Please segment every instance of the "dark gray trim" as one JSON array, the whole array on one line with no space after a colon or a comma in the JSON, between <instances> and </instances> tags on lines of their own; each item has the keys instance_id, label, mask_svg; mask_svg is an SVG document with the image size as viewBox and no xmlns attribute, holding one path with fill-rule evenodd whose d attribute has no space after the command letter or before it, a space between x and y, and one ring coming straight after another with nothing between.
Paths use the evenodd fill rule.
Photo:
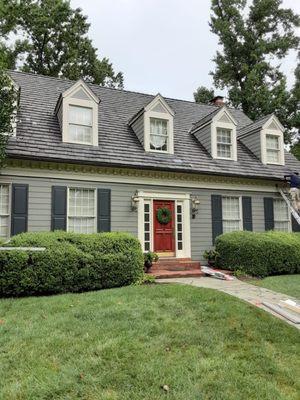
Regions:
<instances>
[{"instance_id":1,"label":"dark gray trim","mask_svg":"<svg viewBox=\"0 0 300 400\"><path fill-rule=\"evenodd\" d=\"M243 230L250 231L254 230L253 229L252 214L252 198L247 196L243 196L242 199L242 205L243 225Z\"/></svg>"},{"instance_id":2,"label":"dark gray trim","mask_svg":"<svg viewBox=\"0 0 300 400\"><path fill-rule=\"evenodd\" d=\"M12 184L12 190L11 213L11 234L12 236L20 233L27 232L28 228L28 184Z\"/></svg>"},{"instance_id":3,"label":"dark gray trim","mask_svg":"<svg viewBox=\"0 0 300 400\"><path fill-rule=\"evenodd\" d=\"M220 195L211 195L211 206L212 226L212 241L214 245L216 237L222 234L223 232L223 227L222 206L222 196Z\"/></svg>"},{"instance_id":4,"label":"dark gray trim","mask_svg":"<svg viewBox=\"0 0 300 400\"><path fill-rule=\"evenodd\" d=\"M67 212L67 187L63 186L52 186L51 209L51 230L66 230Z\"/></svg>"},{"instance_id":5,"label":"dark gray trim","mask_svg":"<svg viewBox=\"0 0 300 400\"><path fill-rule=\"evenodd\" d=\"M97 221L97 231L100 232L110 232L111 230L111 190L109 189L98 189L97 192L97 212L98 216Z\"/></svg>"},{"instance_id":6,"label":"dark gray trim","mask_svg":"<svg viewBox=\"0 0 300 400\"><path fill-rule=\"evenodd\" d=\"M274 228L274 199L272 198L265 197L264 200L264 211L265 225L265 229L266 231L275 229Z\"/></svg>"}]
</instances>

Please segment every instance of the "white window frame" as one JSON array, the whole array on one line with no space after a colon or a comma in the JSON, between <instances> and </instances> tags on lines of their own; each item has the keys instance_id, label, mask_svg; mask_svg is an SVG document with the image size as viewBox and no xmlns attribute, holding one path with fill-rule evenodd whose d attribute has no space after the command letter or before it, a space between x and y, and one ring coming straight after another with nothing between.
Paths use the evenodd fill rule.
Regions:
<instances>
[{"instance_id":1,"label":"white window frame","mask_svg":"<svg viewBox=\"0 0 300 400\"><path fill-rule=\"evenodd\" d=\"M175 211L175 220L176 224L175 229L175 258L191 258L190 222L190 195L185 193L179 193L159 192L161 193L139 191L137 195L138 199L138 235L142 248L143 252L147 252L144 246L144 204L150 204L150 251L153 251L154 247L153 228L153 200L170 200L174 201ZM178 250L177 239L178 235L177 228L177 204L182 204L182 219L183 231L182 250Z\"/></svg>"},{"instance_id":2,"label":"white window frame","mask_svg":"<svg viewBox=\"0 0 300 400\"><path fill-rule=\"evenodd\" d=\"M232 130L227 128L223 128L219 126L217 126L216 129L216 138L217 154L217 158L221 159L232 160L233 158L233 135ZM230 133L230 143L226 143L220 142L218 140L218 131L220 130L224 130ZM230 157L223 157L219 155L218 154L218 145L220 144L225 145L230 147Z\"/></svg>"},{"instance_id":3,"label":"white window frame","mask_svg":"<svg viewBox=\"0 0 300 400\"><path fill-rule=\"evenodd\" d=\"M173 125L174 113L165 101L160 95L157 95L152 102L145 107L143 118L144 118L144 145L145 151L149 152L153 152L165 154L174 154L174 129ZM161 150L151 149L150 142L150 135L151 131L150 128L150 124L151 118L163 120L167 121L168 138L167 143L167 150ZM159 103L166 112L161 112L153 111Z\"/></svg>"},{"instance_id":4,"label":"white window frame","mask_svg":"<svg viewBox=\"0 0 300 400\"><path fill-rule=\"evenodd\" d=\"M217 115L212 119L211 128L211 153L213 158L216 159L226 160L237 161L237 136L236 129L237 123L228 111L226 107L223 107ZM218 128L222 129L226 129L231 131L231 158L223 157L219 157L217 149L217 132ZM219 120L225 115L230 122L224 122Z\"/></svg>"},{"instance_id":5,"label":"white window frame","mask_svg":"<svg viewBox=\"0 0 300 400\"><path fill-rule=\"evenodd\" d=\"M66 228L67 232L70 232L69 227L69 218L81 218L79 217L69 216L69 212L70 194L70 190L93 190L94 192L94 205L95 203L94 212L94 217L90 217L92 218L94 218L94 232L92 233L97 233L97 189L93 187L85 187L71 186L67 188L67 207L66 224ZM82 218L90 218L88 217L86 217L82 216Z\"/></svg>"},{"instance_id":6,"label":"white window frame","mask_svg":"<svg viewBox=\"0 0 300 400\"><path fill-rule=\"evenodd\" d=\"M285 220L276 219L275 211L275 207L273 207L274 211L274 230L276 231L283 232L291 232L292 230L292 226L291 213L290 213L287 205L283 199L278 198L274 198L273 201L274 203L279 201L286 206L287 210L287 212L288 218ZM276 222L286 222L288 225L288 229L287 231L285 230L279 229L275 227Z\"/></svg>"},{"instance_id":7,"label":"white window frame","mask_svg":"<svg viewBox=\"0 0 300 400\"><path fill-rule=\"evenodd\" d=\"M61 99L56 108L56 112L59 118L59 121L61 125L62 135L62 141L67 143L71 143L87 145L92 146L98 146L98 109L99 99L95 95L89 88L84 81L80 80L69 89L63 93ZM69 131L69 110L70 106L75 106L92 109L92 142L75 141L70 138ZM79 90L83 90L86 95L88 99L79 99L74 96Z\"/></svg>"},{"instance_id":8,"label":"white window frame","mask_svg":"<svg viewBox=\"0 0 300 400\"><path fill-rule=\"evenodd\" d=\"M262 138L262 160L264 164L275 165L284 165L284 144L283 133L278 131L270 130L264 129L266 130L263 130L261 138ZM279 157L279 161L277 162L272 162L268 161L267 148L267 136L273 136L278 138L279 149L278 151Z\"/></svg>"},{"instance_id":9,"label":"white window frame","mask_svg":"<svg viewBox=\"0 0 300 400\"><path fill-rule=\"evenodd\" d=\"M169 123L168 119L162 118L158 118L150 117L150 124L149 141L150 151L152 152L169 153L170 141L170 136ZM167 122L166 123L167 134L165 135L161 135L151 132L151 121L154 120ZM166 137L166 150L152 149L151 146L151 135L154 135Z\"/></svg>"},{"instance_id":10,"label":"white window frame","mask_svg":"<svg viewBox=\"0 0 300 400\"><path fill-rule=\"evenodd\" d=\"M242 196L227 195L223 196L222 197L222 221L223 231L225 234L224 229L224 221L236 221L232 219L224 219L223 206L223 200L226 198L233 198L238 199L239 203L239 229L236 231L243 231L243 217L242 200Z\"/></svg>"},{"instance_id":11,"label":"white window frame","mask_svg":"<svg viewBox=\"0 0 300 400\"><path fill-rule=\"evenodd\" d=\"M94 140L93 138L94 120L94 112L92 107L74 104L73 100L72 103L68 104L68 130L69 142L72 143L84 144L88 145L92 145ZM92 124L90 125L77 124L71 121L70 118L71 108L73 107L82 108L86 110L91 110L92 112ZM70 126L73 125L91 128L92 134L92 139L90 143L90 141L86 141L72 140L70 137Z\"/></svg>"},{"instance_id":12,"label":"white window frame","mask_svg":"<svg viewBox=\"0 0 300 400\"><path fill-rule=\"evenodd\" d=\"M8 218L8 224L7 235L6 237L2 237L3 240L8 239L10 238L11 234L11 183L3 182L1 182L0 185L9 187L8 188L8 214L1 214L1 216L9 217Z\"/></svg>"}]
</instances>

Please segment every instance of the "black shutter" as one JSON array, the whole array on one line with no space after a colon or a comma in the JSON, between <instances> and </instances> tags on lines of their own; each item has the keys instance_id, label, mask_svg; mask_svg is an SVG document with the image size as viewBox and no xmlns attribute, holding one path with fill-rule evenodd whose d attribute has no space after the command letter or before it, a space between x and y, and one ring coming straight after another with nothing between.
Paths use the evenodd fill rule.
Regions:
<instances>
[{"instance_id":1,"label":"black shutter","mask_svg":"<svg viewBox=\"0 0 300 400\"><path fill-rule=\"evenodd\" d=\"M243 224L243 229L247 231L251 231L253 230L252 215L252 201L251 197L242 197L242 204Z\"/></svg>"},{"instance_id":2,"label":"black shutter","mask_svg":"<svg viewBox=\"0 0 300 400\"><path fill-rule=\"evenodd\" d=\"M222 196L220 195L211 195L211 204L212 224L212 241L214 245L216 237L223 233L222 209Z\"/></svg>"},{"instance_id":3,"label":"black shutter","mask_svg":"<svg viewBox=\"0 0 300 400\"><path fill-rule=\"evenodd\" d=\"M67 187L59 186L52 186L52 196L51 219L51 230L66 230L67 205Z\"/></svg>"},{"instance_id":4,"label":"black shutter","mask_svg":"<svg viewBox=\"0 0 300 400\"><path fill-rule=\"evenodd\" d=\"M266 231L275 229L274 228L274 209L273 198L269 198L265 197L264 200L264 207L265 225L265 229Z\"/></svg>"},{"instance_id":5,"label":"black shutter","mask_svg":"<svg viewBox=\"0 0 300 400\"><path fill-rule=\"evenodd\" d=\"M12 184L12 196L11 219L11 236L27 231L28 225L28 185L24 184Z\"/></svg>"},{"instance_id":6,"label":"black shutter","mask_svg":"<svg viewBox=\"0 0 300 400\"><path fill-rule=\"evenodd\" d=\"M292 231L295 232L300 232L300 226L297 222L293 215L291 216L292 220Z\"/></svg>"},{"instance_id":7,"label":"black shutter","mask_svg":"<svg viewBox=\"0 0 300 400\"><path fill-rule=\"evenodd\" d=\"M111 190L109 189L98 189L98 200L97 205L98 213L97 228L98 232L109 232L111 229Z\"/></svg>"}]
</instances>

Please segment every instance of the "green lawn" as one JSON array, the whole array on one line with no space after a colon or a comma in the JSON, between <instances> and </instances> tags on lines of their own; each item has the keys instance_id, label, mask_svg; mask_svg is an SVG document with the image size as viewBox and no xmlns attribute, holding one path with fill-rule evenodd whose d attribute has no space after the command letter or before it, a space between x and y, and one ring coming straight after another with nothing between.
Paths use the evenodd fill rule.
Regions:
<instances>
[{"instance_id":1,"label":"green lawn","mask_svg":"<svg viewBox=\"0 0 300 400\"><path fill-rule=\"evenodd\" d=\"M0 400L31 400L67 400L71 399L98 400L147 400L166 399L179 400L202 399L221 400L231 399L242 400L278 400L299 399L300 385L300 358L299 331L280 320L255 307L216 291L177 285L156 285L106 290L81 294L71 294L49 297L0 300ZM161 385L168 385L170 391L164 391Z\"/></svg>"},{"instance_id":2,"label":"green lawn","mask_svg":"<svg viewBox=\"0 0 300 400\"><path fill-rule=\"evenodd\" d=\"M254 280L246 281L253 284L259 286L278 292L300 299L300 273L295 275L289 275L273 276L269 277L259 280Z\"/></svg>"}]
</instances>

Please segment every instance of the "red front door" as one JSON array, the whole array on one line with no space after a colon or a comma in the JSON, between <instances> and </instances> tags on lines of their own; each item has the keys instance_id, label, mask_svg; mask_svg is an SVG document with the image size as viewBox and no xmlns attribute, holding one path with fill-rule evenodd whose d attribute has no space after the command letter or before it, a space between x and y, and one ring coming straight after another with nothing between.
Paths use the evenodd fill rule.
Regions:
<instances>
[{"instance_id":1,"label":"red front door","mask_svg":"<svg viewBox=\"0 0 300 400\"><path fill-rule=\"evenodd\" d=\"M154 251L163 255L167 256L171 256L175 255L175 222L174 201L153 200L153 212L154 224L153 222L154 230ZM161 208L168 208L171 212L171 220L167 224L163 224L158 221L157 216L157 210Z\"/></svg>"}]
</instances>

